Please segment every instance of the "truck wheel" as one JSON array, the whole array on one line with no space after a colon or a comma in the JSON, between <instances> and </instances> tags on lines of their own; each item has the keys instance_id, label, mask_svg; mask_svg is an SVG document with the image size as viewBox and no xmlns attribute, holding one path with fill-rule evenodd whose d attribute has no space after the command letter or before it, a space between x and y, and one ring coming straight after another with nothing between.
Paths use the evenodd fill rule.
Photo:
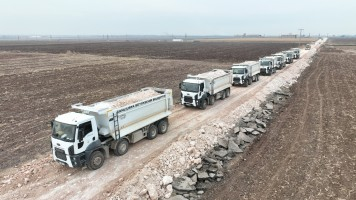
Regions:
<instances>
[{"instance_id":1,"label":"truck wheel","mask_svg":"<svg viewBox=\"0 0 356 200\"><path fill-rule=\"evenodd\" d=\"M123 155L128 151L129 147L129 142L125 139L123 139L117 142L114 150L114 154L117 156L119 156Z\"/></svg>"},{"instance_id":2,"label":"truck wheel","mask_svg":"<svg viewBox=\"0 0 356 200\"><path fill-rule=\"evenodd\" d=\"M251 85L252 83L252 78L249 78L248 80L248 84Z\"/></svg>"},{"instance_id":3,"label":"truck wheel","mask_svg":"<svg viewBox=\"0 0 356 200\"><path fill-rule=\"evenodd\" d=\"M89 161L87 165L89 169L94 170L99 169L103 164L105 160L105 158L102 152L98 151L93 152L90 156Z\"/></svg>"},{"instance_id":4,"label":"truck wheel","mask_svg":"<svg viewBox=\"0 0 356 200\"><path fill-rule=\"evenodd\" d=\"M246 87L248 87L248 80L245 79L243 86Z\"/></svg>"},{"instance_id":5,"label":"truck wheel","mask_svg":"<svg viewBox=\"0 0 356 200\"><path fill-rule=\"evenodd\" d=\"M259 81L259 74L257 74L256 77L256 82Z\"/></svg>"},{"instance_id":6,"label":"truck wheel","mask_svg":"<svg viewBox=\"0 0 356 200\"><path fill-rule=\"evenodd\" d=\"M166 118L161 120L160 121L158 124L158 133L163 134L165 134L167 132L168 128L168 121Z\"/></svg>"},{"instance_id":7,"label":"truck wheel","mask_svg":"<svg viewBox=\"0 0 356 200\"><path fill-rule=\"evenodd\" d=\"M222 91L221 98L219 99L224 100L226 97L226 92L224 91Z\"/></svg>"},{"instance_id":8,"label":"truck wheel","mask_svg":"<svg viewBox=\"0 0 356 200\"><path fill-rule=\"evenodd\" d=\"M225 90L226 97L227 99L230 95L230 89L229 88Z\"/></svg>"},{"instance_id":9,"label":"truck wheel","mask_svg":"<svg viewBox=\"0 0 356 200\"><path fill-rule=\"evenodd\" d=\"M215 101L215 97L216 96L212 95L210 96L209 97L209 105L214 105Z\"/></svg>"},{"instance_id":10,"label":"truck wheel","mask_svg":"<svg viewBox=\"0 0 356 200\"><path fill-rule=\"evenodd\" d=\"M205 110L207 106L207 101L205 98L202 102L201 106L199 107L203 110Z\"/></svg>"},{"instance_id":11,"label":"truck wheel","mask_svg":"<svg viewBox=\"0 0 356 200\"><path fill-rule=\"evenodd\" d=\"M156 125L152 124L153 125L150 125L147 135L147 137L150 141L151 140L157 137L158 129Z\"/></svg>"}]
</instances>

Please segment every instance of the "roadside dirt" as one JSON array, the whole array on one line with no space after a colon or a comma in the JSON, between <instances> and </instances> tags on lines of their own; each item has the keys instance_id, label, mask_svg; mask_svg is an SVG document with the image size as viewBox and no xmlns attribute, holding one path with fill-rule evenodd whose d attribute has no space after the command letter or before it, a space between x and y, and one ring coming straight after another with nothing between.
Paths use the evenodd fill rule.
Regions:
<instances>
[{"instance_id":1,"label":"roadside dirt","mask_svg":"<svg viewBox=\"0 0 356 200\"><path fill-rule=\"evenodd\" d=\"M234 87L229 98L223 101L218 101L206 110L191 109L177 106L170 118L171 125L168 133L151 141L144 140L131 146L129 152L123 156L107 159L103 167L99 170L93 171L78 169L70 169L52 161L44 142L42 147L37 145L36 141L48 141L48 134L46 121L42 121L41 127L37 127L43 137L34 136L26 139L27 143L21 146L19 141L11 141L9 137L5 144L9 147L20 146L13 151L25 156L24 160L28 160L28 151L35 152L44 152L44 155L15 167L7 168L1 172L2 180L0 191L0 198L9 199L47 199L55 197L57 199L77 199L81 198L88 199L92 198L97 199L108 198L115 193L118 189L144 166L159 155L174 141L200 127L213 119L221 118L246 101L254 97L257 104L261 98L255 94L266 86L272 80L277 80L287 74L290 67L286 67L283 71L278 71L276 75L269 77L261 77L260 81L248 88ZM52 119L59 111L66 112L71 104L83 101L92 102L100 97L104 99L110 96L113 92L104 91L100 90L99 80L104 80L110 76L103 76L99 73L91 73L98 75L100 79L80 72L94 70L90 65L79 67L69 67L65 70L58 68L58 73L49 72L45 70L37 73L36 77L41 80L41 76L50 87L44 90L32 95L30 99L17 99L22 103L16 105L28 106L27 102L32 102L34 108L40 108L43 104L45 110L39 110L27 108L28 113L23 116L28 116L35 110L38 116L26 120L25 127L37 123L40 119ZM118 74L109 85L118 93L148 85L144 78L148 73L153 75L149 80L160 80L164 77L170 77L173 82L178 82L187 74L187 70L173 70L179 67L194 68L193 72L197 73L213 67L204 62L197 61L193 63L187 61L138 59L127 61L124 65L134 61L126 71L137 70L133 72L135 78L141 77L140 81L125 88L117 88L115 83L122 81L123 83L129 80L126 76ZM5 87L10 89L9 95L12 95L2 107L6 108L11 106L11 100L33 87L40 87L36 85L32 85L30 80L34 80L30 72L25 74L4 76L0 79ZM101 66L100 70L112 75L121 65L116 63ZM6 121L4 127L18 127L18 120ZM52 106L58 105L58 101L64 101L62 107L54 110ZM8 152L0 152L10 160L11 156L16 154ZM76 83L87 83L90 87L83 91L83 87ZM14 80L10 78L15 78L19 82L13 86L8 83ZM157 81L154 86L163 87L164 83ZM17 119L21 119L22 113L15 114ZM97 94L88 98L86 93ZM159 73L153 73L150 69L159 70ZM146 68L147 63L156 66ZM58 87L64 89L56 93ZM39 96L43 96L43 100L37 100ZM172 70L178 72L172 76ZM43 118L43 113L49 114ZM36 135L39 131L33 131Z\"/></svg>"},{"instance_id":2,"label":"roadside dirt","mask_svg":"<svg viewBox=\"0 0 356 200\"><path fill-rule=\"evenodd\" d=\"M356 134L356 110L355 85L356 67L355 69L356 53L343 52L342 47L332 48L326 47L315 57L311 66L307 68L292 89L293 95L288 104L274 120L267 132L258 142L254 144L244 157L243 161L230 163L226 179L204 195L204 199L356 199Z\"/></svg>"}]
</instances>

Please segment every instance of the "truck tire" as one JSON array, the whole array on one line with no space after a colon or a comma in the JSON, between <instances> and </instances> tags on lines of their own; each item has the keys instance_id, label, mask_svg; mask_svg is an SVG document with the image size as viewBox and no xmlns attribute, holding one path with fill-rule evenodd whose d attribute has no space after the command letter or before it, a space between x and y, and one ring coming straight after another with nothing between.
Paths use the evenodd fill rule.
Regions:
<instances>
[{"instance_id":1,"label":"truck tire","mask_svg":"<svg viewBox=\"0 0 356 200\"><path fill-rule=\"evenodd\" d=\"M224 91L220 91L222 92L221 97L220 99L223 100L226 98L226 94L225 89Z\"/></svg>"},{"instance_id":2,"label":"truck tire","mask_svg":"<svg viewBox=\"0 0 356 200\"><path fill-rule=\"evenodd\" d=\"M88 168L92 170L95 170L100 168L104 164L105 158L105 157L101 151L94 151L90 156L89 161L87 165Z\"/></svg>"},{"instance_id":3,"label":"truck tire","mask_svg":"<svg viewBox=\"0 0 356 200\"><path fill-rule=\"evenodd\" d=\"M246 87L248 87L248 80L245 79L243 86Z\"/></svg>"},{"instance_id":4,"label":"truck tire","mask_svg":"<svg viewBox=\"0 0 356 200\"><path fill-rule=\"evenodd\" d=\"M207 100L205 99L203 100L202 101L202 102L200 106L201 109L204 110L206 109L207 105Z\"/></svg>"},{"instance_id":5,"label":"truck tire","mask_svg":"<svg viewBox=\"0 0 356 200\"><path fill-rule=\"evenodd\" d=\"M156 125L152 124L151 124L148 131L147 135L147 139L151 140L157 137L158 131L158 129Z\"/></svg>"},{"instance_id":6,"label":"truck tire","mask_svg":"<svg viewBox=\"0 0 356 200\"><path fill-rule=\"evenodd\" d=\"M228 88L225 90L226 97L227 99L230 95L230 88Z\"/></svg>"},{"instance_id":7,"label":"truck tire","mask_svg":"<svg viewBox=\"0 0 356 200\"><path fill-rule=\"evenodd\" d=\"M158 133L161 134L165 134L167 132L169 124L168 125L168 121L167 118L163 118L165 119L160 120L157 127L158 129Z\"/></svg>"},{"instance_id":8,"label":"truck tire","mask_svg":"<svg viewBox=\"0 0 356 200\"><path fill-rule=\"evenodd\" d=\"M128 140L124 139L123 139L119 141L118 141L115 146L114 153L116 156L120 156L125 154L128 150L129 148L129 144Z\"/></svg>"},{"instance_id":9,"label":"truck tire","mask_svg":"<svg viewBox=\"0 0 356 200\"><path fill-rule=\"evenodd\" d=\"M252 77L248 78L248 84L251 85L252 83L252 78L250 78Z\"/></svg>"},{"instance_id":10,"label":"truck tire","mask_svg":"<svg viewBox=\"0 0 356 200\"><path fill-rule=\"evenodd\" d=\"M215 97L216 96L212 95L208 97L209 99L209 105L214 105L215 101Z\"/></svg>"},{"instance_id":11,"label":"truck tire","mask_svg":"<svg viewBox=\"0 0 356 200\"><path fill-rule=\"evenodd\" d=\"M256 82L259 81L259 74L257 74L256 77Z\"/></svg>"}]
</instances>

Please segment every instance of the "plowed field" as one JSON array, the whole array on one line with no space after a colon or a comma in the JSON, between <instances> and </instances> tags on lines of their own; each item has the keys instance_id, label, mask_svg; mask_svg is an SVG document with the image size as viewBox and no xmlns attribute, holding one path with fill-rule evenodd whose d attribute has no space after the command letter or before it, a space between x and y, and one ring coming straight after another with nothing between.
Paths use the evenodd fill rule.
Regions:
<instances>
[{"instance_id":1,"label":"plowed field","mask_svg":"<svg viewBox=\"0 0 356 200\"><path fill-rule=\"evenodd\" d=\"M356 98L355 94L356 90L356 66L356 52L343 51L343 46L335 48L325 46L314 59L311 66L307 68L292 89L293 95L288 104L275 119L270 128L260 141L255 144L245 156L243 162L232 163L229 167L229 173L223 182L204 195L204 199L356 199ZM332 43L339 43L344 41L333 40Z\"/></svg>"}]
</instances>

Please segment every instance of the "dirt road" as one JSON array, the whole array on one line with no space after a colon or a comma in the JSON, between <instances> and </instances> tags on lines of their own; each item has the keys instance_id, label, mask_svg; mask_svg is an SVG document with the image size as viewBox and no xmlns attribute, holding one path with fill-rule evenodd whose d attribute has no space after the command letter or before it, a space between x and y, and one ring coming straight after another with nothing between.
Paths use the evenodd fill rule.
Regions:
<instances>
[{"instance_id":1,"label":"dirt road","mask_svg":"<svg viewBox=\"0 0 356 200\"><path fill-rule=\"evenodd\" d=\"M204 199L344 199L356 199L356 102L355 94L356 90L356 70L355 66L356 58L356 53L346 53L338 49L324 48L314 60L311 66L304 71L302 76L292 88L293 95L288 104L274 121L266 134L249 151L245 156L246 161L233 163L228 168L229 172L226 179L204 195Z\"/></svg>"}]
</instances>

